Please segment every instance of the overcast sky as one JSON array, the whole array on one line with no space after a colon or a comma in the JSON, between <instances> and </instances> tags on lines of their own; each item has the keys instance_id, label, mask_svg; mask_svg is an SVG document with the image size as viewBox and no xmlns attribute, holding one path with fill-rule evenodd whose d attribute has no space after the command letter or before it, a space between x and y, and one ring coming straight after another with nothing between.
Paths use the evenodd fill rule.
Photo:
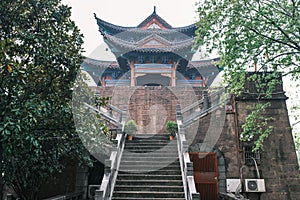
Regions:
<instances>
[{"instance_id":1,"label":"overcast sky","mask_svg":"<svg viewBox=\"0 0 300 200\"><path fill-rule=\"evenodd\" d=\"M97 13L97 17L114 24L122 26L136 26L149 16L153 11L155 5L156 7L156 13L160 16L172 26L177 27L189 25L197 21L196 2L195 0L84 0L62 0L63 3L72 7L72 18L80 29L82 34L84 35L84 44L83 46L86 51L84 55L93 58L104 60L114 60L114 56L105 50L106 47L102 39L101 35L98 31L98 27L93 13ZM296 96L289 99L294 101L294 103L299 102L296 95L291 95L295 93L295 89L299 91L299 88L291 87L289 81L285 81L285 87L288 92L289 96ZM295 119L291 118L292 123L295 123ZM289 105L292 101L288 101ZM300 123L296 125L299 127Z\"/></svg>"},{"instance_id":2,"label":"overcast sky","mask_svg":"<svg viewBox=\"0 0 300 200\"><path fill-rule=\"evenodd\" d=\"M97 17L114 24L122 26L136 26L149 16L153 11L155 5L156 7L156 13L160 16L172 26L177 27L189 25L196 22L197 18L196 7L195 3L198 1L190 0L84 0L62 0L63 3L72 7L72 18L80 29L84 36L84 48L86 52L85 55L89 56L99 45L103 45L102 37L98 31L98 27L93 13L97 13Z\"/></svg>"}]
</instances>

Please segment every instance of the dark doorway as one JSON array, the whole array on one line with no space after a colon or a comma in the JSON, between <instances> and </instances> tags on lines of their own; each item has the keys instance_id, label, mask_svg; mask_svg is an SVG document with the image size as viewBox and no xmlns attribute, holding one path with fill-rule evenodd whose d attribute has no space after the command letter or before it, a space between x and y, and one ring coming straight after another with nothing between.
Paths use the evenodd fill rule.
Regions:
<instances>
[{"instance_id":1,"label":"dark doorway","mask_svg":"<svg viewBox=\"0 0 300 200\"><path fill-rule=\"evenodd\" d=\"M163 85L152 83L148 83L150 84L146 84L143 86L161 86Z\"/></svg>"},{"instance_id":2,"label":"dark doorway","mask_svg":"<svg viewBox=\"0 0 300 200\"><path fill-rule=\"evenodd\" d=\"M104 164L101 162L93 158L92 157L93 161L93 165L94 166L90 167L89 171L88 184L91 185L101 185L102 180L104 175Z\"/></svg>"},{"instance_id":3,"label":"dark doorway","mask_svg":"<svg viewBox=\"0 0 300 200\"><path fill-rule=\"evenodd\" d=\"M136 79L137 83L137 86L146 86L144 85L151 86L170 86L170 77L163 76L159 74L145 74L147 75L137 77Z\"/></svg>"}]
</instances>

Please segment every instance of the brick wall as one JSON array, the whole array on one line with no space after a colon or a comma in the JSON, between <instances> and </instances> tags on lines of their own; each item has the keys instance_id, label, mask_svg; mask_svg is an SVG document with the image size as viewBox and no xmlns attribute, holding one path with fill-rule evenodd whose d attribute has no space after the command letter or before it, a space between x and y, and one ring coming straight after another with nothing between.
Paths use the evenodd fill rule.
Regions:
<instances>
[{"instance_id":1,"label":"brick wall","mask_svg":"<svg viewBox=\"0 0 300 200\"><path fill-rule=\"evenodd\" d=\"M296 200L300 199L300 189L299 168L289 120L288 113L286 106L286 99L281 86L276 86L276 94L270 99L271 105L266 111L265 116L274 118L270 125L275 126L271 134L264 142L264 151L261 152L261 162L258 167L260 172L261 178L265 179L266 193L246 193L247 197L252 200ZM190 145L201 144L210 145L217 149L225 156L226 178L240 178L241 174L243 179L257 178L256 170L254 166L246 166L243 160L243 143L237 140L237 131L239 135L242 130L241 126L245 121L246 116L251 112L250 107L256 104L255 96L251 95L245 95L237 101L237 106L236 113L226 113L225 109L225 105L202 118L190 126L186 128L186 132ZM236 130L236 124L238 128Z\"/></svg>"},{"instance_id":2,"label":"brick wall","mask_svg":"<svg viewBox=\"0 0 300 200\"><path fill-rule=\"evenodd\" d=\"M285 100L273 99L271 102L271 106L266 111L266 116L270 116L274 119L271 123L274 129L269 137L264 141L264 149L261 153L261 163L259 167L262 176L265 180L266 188L267 192L261 195L261 199L270 200L285 199L300 199L300 196L294 198L295 191L300 191L300 179L296 179L299 174L296 152L289 120ZM238 103L239 119L240 125L244 123L244 119L249 112L248 105L254 105L255 102L249 101L241 101ZM255 178L254 167L248 167L247 171L245 171L244 177Z\"/></svg>"},{"instance_id":3,"label":"brick wall","mask_svg":"<svg viewBox=\"0 0 300 200\"><path fill-rule=\"evenodd\" d=\"M275 127L273 132L265 142L265 150L261 154L261 163L259 167L261 175L265 180L267 192L262 194L252 193L247 194L251 200L276 200L280 199L291 200L299 200L300 182L297 177L299 173L297 160L288 117L288 114L285 102L285 96L283 94L277 95L270 101L272 105L267 111L266 115L274 117L273 126ZM164 125L167 120L175 120L175 115L176 105L179 103L182 109L199 99L203 98L201 88L169 87L106 87L97 89L102 96L113 96L110 103L122 109L127 106L128 111L127 119L134 119L139 126L139 132L156 133L160 133L165 132ZM215 147L224 159L226 172L222 179L229 178L240 178L241 172L243 178L257 178L256 172L254 166L246 166L243 160L243 146L237 139L236 131L241 132L241 126L250 110L248 106L254 104L253 96L246 96L237 102L237 113L226 113L225 109L225 105L192 124L186 128L187 138L191 146L204 143ZM221 189L227 187L220 180ZM282 87L277 87L278 91L282 91ZM236 129L236 121L239 128Z\"/></svg>"},{"instance_id":4,"label":"brick wall","mask_svg":"<svg viewBox=\"0 0 300 200\"><path fill-rule=\"evenodd\" d=\"M169 120L175 120L176 112L176 105L179 104L183 108L198 100L202 98L202 88L182 87L157 87L153 86L143 87L144 86L136 87L125 87L101 87L97 88L97 89L101 96L112 97L109 103L121 109L127 108L127 120L132 119L138 124L138 133L165 133L165 123Z\"/></svg>"}]
</instances>

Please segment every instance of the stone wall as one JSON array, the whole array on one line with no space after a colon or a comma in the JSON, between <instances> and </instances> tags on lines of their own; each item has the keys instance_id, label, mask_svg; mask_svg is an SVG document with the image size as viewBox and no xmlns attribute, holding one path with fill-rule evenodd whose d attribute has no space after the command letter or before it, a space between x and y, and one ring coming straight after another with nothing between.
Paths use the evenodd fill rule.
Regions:
<instances>
[{"instance_id":1,"label":"stone wall","mask_svg":"<svg viewBox=\"0 0 300 200\"><path fill-rule=\"evenodd\" d=\"M264 142L264 150L260 152L261 160L258 167L260 172L261 178L265 179L266 193L244 193L250 200L295 200L300 199L300 189L299 168L289 120L285 101L286 97L283 92L281 86L277 86L277 94L270 99L271 105L266 111L265 116L274 118L269 124L275 127L271 134ZM226 179L238 179L242 177L244 179L258 178L255 167L246 165L243 158L244 154L243 143L238 140L240 134L242 130L241 126L245 121L246 116L251 112L251 106L255 105L256 101L254 96L244 95L244 97L239 99L236 103L236 112L226 112L226 103L218 109L212 112L190 126L186 128L187 137L191 146L213 146L212 151L220 151L225 159ZM223 187L223 179L219 179L219 190L221 191ZM230 104L234 107L234 101L226 102Z\"/></svg>"},{"instance_id":2,"label":"stone wall","mask_svg":"<svg viewBox=\"0 0 300 200\"><path fill-rule=\"evenodd\" d=\"M261 153L261 163L259 167L261 172L261 176L265 179L266 189L267 192L262 194L261 199L269 200L286 199L296 199L298 198L292 198L296 191L300 192L300 185L299 173L298 163L289 120L285 100L281 99L273 99L271 102L271 106L266 111L266 116L269 116L273 118L271 124L274 128L270 136L264 141L264 149ZM245 118L249 112L248 105L255 105L255 102L249 101L238 101L239 123L240 125L244 123ZM252 173L255 171L254 167L247 167L243 175L244 177L257 178L255 173ZM299 195L298 199L300 199Z\"/></svg>"},{"instance_id":3,"label":"stone wall","mask_svg":"<svg viewBox=\"0 0 300 200\"><path fill-rule=\"evenodd\" d=\"M245 165L243 158L243 145L239 140L239 135L241 132L241 126L244 122L247 115L251 110L248 106L255 105L255 96L246 95L236 102L236 112L227 111L226 105L230 105L234 107L234 101L225 102L222 106L198 120L185 129L191 150L196 148L205 152L209 151L208 147L212 147L212 151L217 152L218 156L219 172L219 191L225 192L226 186L225 179L238 178L257 178L255 167ZM276 89L279 93L271 99L271 106L267 111L266 116L272 116L274 120L271 125L275 127L273 132L265 142L264 150L261 154L261 161L258 167L260 171L261 177L265 179L266 187L266 193L247 193L248 198L252 200L276 200L280 199L291 200L295 200L299 199L300 184L299 177L298 165L285 100L287 100L282 91L282 87L278 86ZM111 96L111 104L122 109L127 108L127 119L133 119L138 123L140 133L160 133L165 132L164 125L167 120L175 120L176 106L178 103L182 109L188 106L202 97L202 88L176 87L105 87L97 89L101 96Z\"/></svg>"},{"instance_id":4,"label":"stone wall","mask_svg":"<svg viewBox=\"0 0 300 200\"><path fill-rule=\"evenodd\" d=\"M176 120L176 105L179 105L183 108L202 98L202 88L182 87L171 87L151 86L129 87L123 86L125 87L101 87L97 88L97 92L102 96L111 97L111 99L109 103L123 110L127 108L127 120L132 119L138 124L138 133L166 133L165 125L168 120Z\"/></svg>"}]
</instances>

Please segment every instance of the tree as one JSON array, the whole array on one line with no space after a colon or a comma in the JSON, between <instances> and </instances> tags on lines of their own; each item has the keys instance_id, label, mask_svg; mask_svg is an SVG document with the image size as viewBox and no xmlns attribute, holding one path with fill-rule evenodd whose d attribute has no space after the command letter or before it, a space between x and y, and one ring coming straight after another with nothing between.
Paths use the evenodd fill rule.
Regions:
<instances>
[{"instance_id":1,"label":"tree","mask_svg":"<svg viewBox=\"0 0 300 200\"><path fill-rule=\"evenodd\" d=\"M247 121L243 128L258 128L256 123L257 117L269 106L261 101L261 97L271 97L273 89L278 82L279 75L284 77L289 75L295 80L299 80L300 70L300 2L296 0L232 0L228 1L216 0L202 0L198 5L199 20L196 35L197 45L206 45L209 51L217 50L220 57L220 61L219 65L224 68L224 73L225 81L229 91L235 95L239 95L244 92L244 85L246 81L252 81L256 83L258 104L253 108L253 112L247 117ZM257 131L259 138L256 142L256 149L261 148L263 140L268 136L273 128L267 125L268 119L259 120L261 127L265 127ZM250 71L262 72L267 71L270 73L262 73L265 75L244 76ZM252 137L250 133L245 130L242 134L246 140Z\"/></svg>"},{"instance_id":2,"label":"tree","mask_svg":"<svg viewBox=\"0 0 300 200\"><path fill-rule=\"evenodd\" d=\"M71 103L73 83L83 58L82 53L82 36L74 23L70 18L71 12L69 7L61 4L60 0L18 0L14 1L8 0L2 0L0 8L0 58L1 62L0 69L0 124L2 159L1 173L6 184L14 189L21 199L30 200L38 199L38 194L41 184L52 174L61 170L63 166L61 159L65 157L73 158L82 162L87 161L89 156L75 131Z\"/></svg>"}]
</instances>

